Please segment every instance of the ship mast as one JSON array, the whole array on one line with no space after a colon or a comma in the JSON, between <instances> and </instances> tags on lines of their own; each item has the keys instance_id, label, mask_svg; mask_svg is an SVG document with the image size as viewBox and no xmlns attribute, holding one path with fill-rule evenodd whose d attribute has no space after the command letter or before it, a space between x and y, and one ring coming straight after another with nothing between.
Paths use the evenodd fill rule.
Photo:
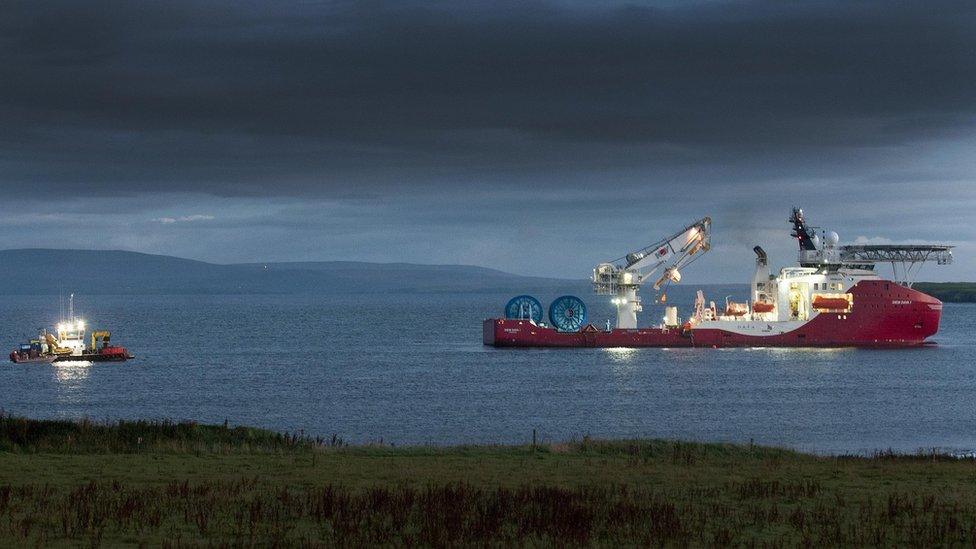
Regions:
<instances>
[{"instance_id":1,"label":"ship mast","mask_svg":"<svg viewBox=\"0 0 976 549\"><path fill-rule=\"evenodd\" d=\"M798 239L798 243L801 250L811 251L817 249L816 235L812 233L805 223L802 209L793 207L791 216L789 220L793 225L793 229L792 236Z\"/></svg>"}]
</instances>

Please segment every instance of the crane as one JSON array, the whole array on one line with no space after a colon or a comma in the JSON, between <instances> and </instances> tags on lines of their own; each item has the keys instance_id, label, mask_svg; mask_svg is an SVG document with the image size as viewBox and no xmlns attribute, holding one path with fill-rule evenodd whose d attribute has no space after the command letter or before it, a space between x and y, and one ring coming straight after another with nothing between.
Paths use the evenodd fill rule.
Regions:
<instances>
[{"instance_id":1,"label":"crane","mask_svg":"<svg viewBox=\"0 0 976 549\"><path fill-rule=\"evenodd\" d=\"M111 333L108 331L93 331L91 334L91 351L97 351L97 342L101 340L104 348L110 345Z\"/></svg>"},{"instance_id":2,"label":"crane","mask_svg":"<svg viewBox=\"0 0 976 549\"><path fill-rule=\"evenodd\" d=\"M704 217L666 238L610 262L600 263L593 271L592 283L597 294L615 296L611 301L617 308L617 318L616 329L637 329L637 313L642 311L641 301L637 293L641 285L663 266L663 271L653 285L655 290L681 280L681 270L697 258L696 254L707 252L710 248L710 217Z\"/></svg>"}]
</instances>

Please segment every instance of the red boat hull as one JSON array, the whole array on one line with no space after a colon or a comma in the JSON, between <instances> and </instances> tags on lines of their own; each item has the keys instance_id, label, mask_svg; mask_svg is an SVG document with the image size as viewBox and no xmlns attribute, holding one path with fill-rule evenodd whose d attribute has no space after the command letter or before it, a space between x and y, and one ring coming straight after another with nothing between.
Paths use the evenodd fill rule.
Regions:
<instances>
[{"instance_id":1,"label":"red boat hull","mask_svg":"<svg viewBox=\"0 0 976 549\"><path fill-rule=\"evenodd\" d=\"M30 354L14 351L9 354L10 361L14 363L42 363L46 364L54 361L56 357L49 355L30 356Z\"/></svg>"},{"instance_id":2,"label":"red boat hull","mask_svg":"<svg viewBox=\"0 0 976 549\"><path fill-rule=\"evenodd\" d=\"M120 362L135 358L124 348L120 347L110 346L95 352L86 352L80 355L45 355L31 356L25 353L15 351L10 353L9 358L11 362L18 363L47 363L70 362Z\"/></svg>"},{"instance_id":3,"label":"red boat hull","mask_svg":"<svg viewBox=\"0 0 976 549\"><path fill-rule=\"evenodd\" d=\"M483 325L483 344L498 347L903 347L920 345L937 332L941 318L942 304L938 299L889 281L874 280L860 282L851 288L853 303L851 311L843 314L821 313L795 329L786 332L767 335L746 335L731 329L697 327L687 330L679 328L650 328L604 331L590 325L579 332L559 332L551 328L538 326L526 320L508 319L486 319ZM771 329L777 323L769 323Z\"/></svg>"}]
</instances>

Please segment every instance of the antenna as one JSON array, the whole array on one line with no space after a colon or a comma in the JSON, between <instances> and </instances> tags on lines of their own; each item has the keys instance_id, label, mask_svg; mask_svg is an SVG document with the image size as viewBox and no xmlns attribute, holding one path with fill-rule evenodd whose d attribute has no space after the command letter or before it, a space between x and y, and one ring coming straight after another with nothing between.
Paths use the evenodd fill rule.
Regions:
<instances>
[{"instance_id":1,"label":"antenna","mask_svg":"<svg viewBox=\"0 0 976 549\"><path fill-rule=\"evenodd\" d=\"M74 294L72 293L70 294L69 303L69 321L74 322L73 302Z\"/></svg>"}]
</instances>

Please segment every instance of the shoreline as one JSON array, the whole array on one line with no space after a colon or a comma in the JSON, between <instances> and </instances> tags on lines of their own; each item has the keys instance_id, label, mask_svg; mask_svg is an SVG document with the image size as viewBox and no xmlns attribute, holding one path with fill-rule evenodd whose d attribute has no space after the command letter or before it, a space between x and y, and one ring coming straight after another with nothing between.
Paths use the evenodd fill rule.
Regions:
<instances>
[{"instance_id":1,"label":"shoreline","mask_svg":"<svg viewBox=\"0 0 976 549\"><path fill-rule=\"evenodd\" d=\"M976 283L970 282L954 282L944 283L918 282L913 285L913 288L936 298L945 303L976 303Z\"/></svg>"}]
</instances>

